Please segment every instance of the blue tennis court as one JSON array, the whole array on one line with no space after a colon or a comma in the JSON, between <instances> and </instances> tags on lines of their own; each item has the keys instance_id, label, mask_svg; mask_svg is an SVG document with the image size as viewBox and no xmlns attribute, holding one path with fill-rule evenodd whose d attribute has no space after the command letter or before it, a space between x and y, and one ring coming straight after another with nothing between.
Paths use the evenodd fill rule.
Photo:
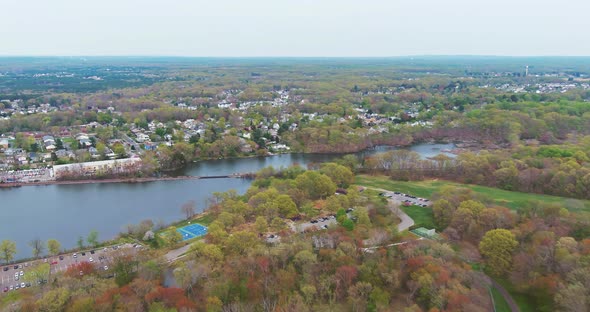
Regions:
<instances>
[{"instance_id":1,"label":"blue tennis court","mask_svg":"<svg viewBox=\"0 0 590 312\"><path fill-rule=\"evenodd\" d=\"M181 228L177 228L177 231L182 234L183 238L183 240L187 240L202 236L207 234L207 227L204 226L199 224L191 224Z\"/></svg>"}]
</instances>

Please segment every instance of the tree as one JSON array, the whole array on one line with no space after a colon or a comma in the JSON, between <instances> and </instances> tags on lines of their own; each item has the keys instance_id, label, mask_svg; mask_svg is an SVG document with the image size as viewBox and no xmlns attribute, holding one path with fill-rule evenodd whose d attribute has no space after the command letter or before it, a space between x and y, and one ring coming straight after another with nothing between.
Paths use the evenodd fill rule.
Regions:
<instances>
[{"instance_id":1,"label":"tree","mask_svg":"<svg viewBox=\"0 0 590 312\"><path fill-rule=\"evenodd\" d=\"M493 275L501 276L510 269L512 260L512 253L518 244L513 233L505 229L495 229L485 233L479 245L480 252L486 259L487 267Z\"/></svg>"},{"instance_id":2,"label":"tree","mask_svg":"<svg viewBox=\"0 0 590 312\"><path fill-rule=\"evenodd\" d=\"M51 290L45 293L42 298L37 301L37 305L40 311L63 311L70 297L70 294L67 288L62 287L57 289Z\"/></svg>"},{"instance_id":3,"label":"tree","mask_svg":"<svg viewBox=\"0 0 590 312\"><path fill-rule=\"evenodd\" d=\"M333 182L337 184L338 187L346 188L354 182L354 175L350 169L342 165L334 163L324 163L321 167L320 172L328 176Z\"/></svg>"},{"instance_id":4,"label":"tree","mask_svg":"<svg viewBox=\"0 0 590 312\"><path fill-rule=\"evenodd\" d=\"M182 205L181 208L181 212L186 215L186 219L190 219L191 218L195 215L196 211L196 204L194 200L190 200Z\"/></svg>"},{"instance_id":5,"label":"tree","mask_svg":"<svg viewBox=\"0 0 590 312\"><path fill-rule=\"evenodd\" d=\"M33 250L33 254L35 258L38 258L43 252L45 248L43 241L40 240L42 239L36 238L29 242L29 244Z\"/></svg>"},{"instance_id":6,"label":"tree","mask_svg":"<svg viewBox=\"0 0 590 312\"><path fill-rule=\"evenodd\" d=\"M27 273L24 277L24 280L31 283L36 283L39 281L45 281L49 279L50 273L50 264L48 263L42 263L40 264L35 266L28 269L27 268Z\"/></svg>"},{"instance_id":7,"label":"tree","mask_svg":"<svg viewBox=\"0 0 590 312\"><path fill-rule=\"evenodd\" d=\"M347 218L342 222L342 226L349 231L352 231L354 228L354 222L351 220Z\"/></svg>"},{"instance_id":8,"label":"tree","mask_svg":"<svg viewBox=\"0 0 590 312\"><path fill-rule=\"evenodd\" d=\"M51 255L55 255L59 254L61 247L61 246L60 242L55 239L49 239L47 242L47 246L48 250Z\"/></svg>"},{"instance_id":9,"label":"tree","mask_svg":"<svg viewBox=\"0 0 590 312\"><path fill-rule=\"evenodd\" d=\"M452 219L455 209L451 203L445 199L439 199L434 202L432 208L434 216L435 221L438 227L443 229L447 227L450 223Z\"/></svg>"},{"instance_id":10,"label":"tree","mask_svg":"<svg viewBox=\"0 0 590 312\"><path fill-rule=\"evenodd\" d=\"M88 244L94 247L98 246L99 242L98 241L98 233L96 230L92 230L88 235L86 241L87 239Z\"/></svg>"},{"instance_id":11,"label":"tree","mask_svg":"<svg viewBox=\"0 0 590 312\"><path fill-rule=\"evenodd\" d=\"M268 229L268 223L265 217L261 216L259 216L256 218L255 225L258 232L259 233L265 233Z\"/></svg>"},{"instance_id":12,"label":"tree","mask_svg":"<svg viewBox=\"0 0 590 312\"><path fill-rule=\"evenodd\" d=\"M171 230L167 232L165 238L168 244L170 245L174 245L182 241L183 237L181 233L176 230L176 227L171 227Z\"/></svg>"},{"instance_id":13,"label":"tree","mask_svg":"<svg viewBox=\"0 0 590 312\"><path fill-rule=\"evenodd\" d=\"M295 184L297 188L306 193L308 197L312 199L325 198L335 193L336 189L335 183L327 176L318 172L314 171L307 171L304 173L299 175L295 180Z\"/></svg>"},{"instance_id":14,"label":"tree","mask_svg":"<svg viewBox=\"0 0 590 312\"><path fill-rule=\"evenodd\" d=\"M134 260L129 256L121 256L115 258L114 261L115 264L113 269L115 273L115 281L118 286L121 287L131 282L135 277L136 273L136 269L138 262Z\"/></svg>"},{"instance_id":15,"label":"tree","mask_svg":"<svg viewBox=\"0 0 590 312\"><path fill-rule=\"evenodd\" d=\"M84 240L83 236L79 236L78 240L77 241L77 245L79 249L83 249L85 245L84 244Z\"/></svg>"},{"instance_id":16,"label":"tree","mask_svg":"<svg viewBox=\"0 0 590 312\"><path fill-rule=\"evenodd\" d=\"M3 240L0 244L0 255L3 260L7 263L11 261L16 253L16 243L13 241L7 240Z\"/></svg>"}]
</instances>

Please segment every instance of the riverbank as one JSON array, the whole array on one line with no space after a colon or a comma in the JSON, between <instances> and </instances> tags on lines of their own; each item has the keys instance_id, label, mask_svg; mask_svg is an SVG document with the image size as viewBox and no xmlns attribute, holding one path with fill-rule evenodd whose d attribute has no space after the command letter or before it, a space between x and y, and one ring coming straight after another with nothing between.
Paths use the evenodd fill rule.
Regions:
<instances>
[{"instance_id":1,"label":"riverbank","mask_svg":"<svg viewBox=\"0 0 590 312\"><path fill-rule=\"evenodd\" d=\"M176 176L156 177L134 178L121 178L99 179L77 180L58 180L37 182L15 183L0 183L0 188L12 188L24 186L56 185L92 184L105 183L142 183L158 181L194 180L220 178L248 178L253 174L249 173L243 174L222 175L216 176Z\"/></svg>"}]
</instances>

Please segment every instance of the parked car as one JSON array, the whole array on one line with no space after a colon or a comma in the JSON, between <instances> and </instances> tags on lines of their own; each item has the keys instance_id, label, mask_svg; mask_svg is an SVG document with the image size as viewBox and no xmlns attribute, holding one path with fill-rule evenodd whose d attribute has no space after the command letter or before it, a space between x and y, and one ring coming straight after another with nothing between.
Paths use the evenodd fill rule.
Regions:
<instances>
[{"instance_id":1,"label":"parked car","mask_svg":"<svg viewBox=\"0 0 590 312\"><path fill-rule=\"evenodd\" d=\"M24 275L24 272L22 271L20 271L19 275L22 276Z\"/></svg>"},{"instance_id":2,"label":"parked car","mask_svg":"<svg viewBox=\"0 0 590 312\"><path fill-rule=\"evenodd\" d=\"M23 281L20 285L21 288L25 288L26 286L26 285Z\"/></svg>"},{"instance_id":3,"label":"parked car","mask_svg":"<svg viewBox=\"0 0 590 312\"><path fill-rule=\"evenodd\" d=\"M64 260L64 256L62 255L60 255L59 258L59 260Z\"/></svg>"},{"instance_id":4,"label":"parked car","mask_svg":"<svg viewBox=\"0 0 590 312\"><path fill-rule=\"evenodd\" d=\"M8 271L9 269L9 267L7 266L3 268L3 271Z\"/></svg>"},{"instance_id":5,"label":"parked car","mask_svg":"<svg viewBox=\"0 0 590 312\"><path fill-rule=\"evenodd\" d=\"M9 288L8 287L4 287L3 292L8 292Z\"/></svg>"}]
</instances>

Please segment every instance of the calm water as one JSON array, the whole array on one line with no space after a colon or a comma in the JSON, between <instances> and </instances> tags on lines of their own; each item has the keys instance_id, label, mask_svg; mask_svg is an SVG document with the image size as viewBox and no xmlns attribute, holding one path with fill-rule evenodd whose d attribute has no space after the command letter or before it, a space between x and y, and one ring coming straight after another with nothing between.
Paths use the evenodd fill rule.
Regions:
<instances>
[{"instance_id":1,"label":"calm water","mask_svg":"<svg viewBox=\"0 0 590 312\"><path fill-rule=\"evenodd\" d=\"M195 200L199 211L203 210L207 199L215 192L221 192L233 189L242 194L248 189L250 182L242 179L211 179L207 180L161 181L143 183L130 183L30 186L11 189L0 189L0 240L7 239L14 240L17 245L17 258L29 257L33 253L27 243L36 238L46 240L52 238L59 240L63 247L70 248L74 247L79 236L86 237L91 230L99 231L99 239L104 240L113 238L129 224L136 224L145 219L151 219L155 223L159 220L169 223L183 218L180 208L182 204L190 200ZM240 172L253 172L271 165L276 168L289 166L296 163L305 166L309 163L327 161L339 156L333 155L286 154L268 157L206 161L197 163L183 170L183 174L194 175L219 175ZM450 149L454 146L450 144L421 144L410 148L425 157L430 157L440 153L442 149ZM389 149L384 147L358 154L365 155Z\"/></svg>"}]
</instances>

